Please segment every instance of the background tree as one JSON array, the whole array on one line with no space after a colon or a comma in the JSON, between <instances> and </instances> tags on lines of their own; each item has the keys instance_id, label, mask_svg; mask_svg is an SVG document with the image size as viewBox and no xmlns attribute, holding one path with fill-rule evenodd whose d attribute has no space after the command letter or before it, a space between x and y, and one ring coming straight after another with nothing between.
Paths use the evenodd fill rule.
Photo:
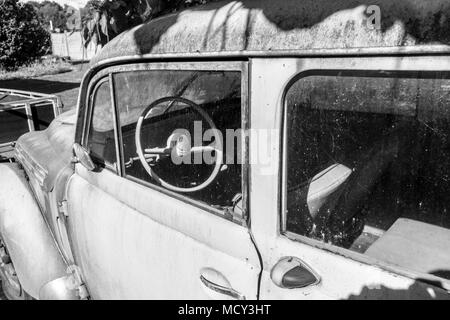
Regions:
<instances>
[{"instance_id":1,"label":"background tree","mask_svg":"<svg viewBox=\"0 0 450 320\"><path fill-rule=\"evenodd\" d=\"M66 29L70 31L80 30L81 26L81 10L77 10L76 8L70 6L66 5L64 5L64 10L67 18Z\"/></svg>"},{"instance_id":2,"label":"background tree","mask_svg":"<svg viewBox=\"0 0 450 320\"><path fill-rule=\"evenodd\" d=\"M0 7L0 68L8 70L12 70L35 59L51 52L51 44L50 35L41 22L33 6L27 3L22 3L17 0L2 0Z\"/></svg>"},{"instance_id":3,"label":"background tree","mask_svg":"<svg viewBox=\"0 0 450 320\"><path fill-rule=\"evenodd\" d=\"M66 30L67 16L68 15L63 7L57 3L53 1L45 1L41 3L35 2L32 4L37 11L40 19L47 27L50 27L50 20L52 23L53 28L57 28L61 30Z\"/></svg>"}]
</instances>

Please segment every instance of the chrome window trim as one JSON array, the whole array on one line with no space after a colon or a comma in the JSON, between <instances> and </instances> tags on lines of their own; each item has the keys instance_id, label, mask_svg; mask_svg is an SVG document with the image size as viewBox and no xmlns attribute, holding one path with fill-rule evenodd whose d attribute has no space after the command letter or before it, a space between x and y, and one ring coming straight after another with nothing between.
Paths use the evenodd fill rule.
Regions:
<instances>
[{"instance_id":1,"label":"chrome window trim","mask_svg":"<svg viewBox=\"0 0 450 320\"><path fill-rule=\"evenodd\" d=\"M97 77L95 77L92 86L89 87L89 93L87 96L88 104L89 108L87 108L88 111L86 115L86 125L84 138L82 144L83 147L88 148L88 140L90 131L94 108L93 107L95 97L100 86L107 82L109 82L110 99L112 99L113 94L112 90L112 86L110 80L110 76L106 75L100 75ZM104 161L105 168L117 173L119 172L119 167L117 164L119 160L118 155L116 150L116 164L112 164L108 162ZM114 130L116 130L115 121L115 112L113 100L110 100L113 113ZM115 141L117 145L117 135L114 131Z\"/></svg>"},{"instance_id":2,"label":"chrome window trim","mask_svg":"<svg viewBox=\"0 0 450 320\"><path fill-rule=\"evenodd\" d=\"M90 81L87 92L86 98L87 104L86 104L82 134L82 145L86 146L85 142L87 141L92 113L92 95L100 84L103 79L111 79L110 87L112 97L115 96L115 86L114 75L118 73L134 71L168 70L193 71L236 71L241 73L241 126L245 133L249 128L249 73L247 61L215 61L181 62L138 62L134 61L134 63L111 66L101 70L94 75ZM115 97L113 103L116 120L115 136L120 149L116 149L118 156L118 164L116 172L122 177L160 192L230 221L232 221L240 225L245 226L249 220L249 166L248 162L249 148L247 134L242 135L242 162L241 186L243 197L243 217L232 216L225 215L224 212L198 200L192 199L183 194L176 193L156 185L125 174L125 161L123 151L121 127Z\"/></svg>"},{"instance_id":3,"label":"chrome window trim","mask_svg":"<svg viewBox=\"0 0 450 320\"><path fill-rule=\"evenodd\" d=\"M248 63L244 61L234 61L212 62L208 61L204 62L142 62L134 61L133 63L127 64L122 64L108 67L97 72L90 80L87 89L87 93L85 99L85 104L83 117L84 119L81 131L81 145L85 146L85 144L88 134L88 128L90 124L91 111L92 107L90 100L95 86L102 78L107 77L111 74L122 72L133 71L162 70L180 70L211 71L241 71L244 76L244 66ZM88 80L83 78L83 82ZM246 75L248 79L248 73Z\"/></svg>"},{"instance_id":4,"label":"chrome window trim","mask_svg":"<svg viewBox=\"0 0 450 320\"><path fill-rule=\"evenodd\" d=\"M346 71L344 72L359 71L376 72L382 74L382 72L402 74L401 73L409 74L416 73L438 73L440 72L449 74L448 80L450 77L450 68L443 68L435 64L430 64L432 67L425 69L414 69L413 61L409 61L406 65L401 65L394 68L381 68L377 69L364 67L358 57L346 57L342 58L356 62L349 67L339 68L322 67L318 68L307 68L298 72L288 80L284 87L280 102L282 112L280 128L282 133L280 137L280 172L277 177L280 191L278 202L278 215L280 224L279 228L280 236L288 239L297 242L347 258L357 262L372 266L378 267L385 271L419 281L429 282L434 285L450 292L450 280L429 274L423 273L400 266L393 265L370 257L362 253L343 248L311 238L291 232L286 229L287 183L287 107L286 96L292 85L303 78L326 72ZM422 56L418 59L429 59L429 56Z\"/></svg>"},{"instance_id":5,"label":"chrome window trim","mask_svg":"<svg viewBox=\"0 0 450 320\"><path fill-rule=\"evenodd\" d=\"M82 146L87 147L87 141L89 134L90 128L90 124L92 119L92 115L93 107L92 109L93 99L95 93L100 85L104 82L108 80L108 77L105 75L99 74L93 78L89 85L87 92L86 99L85 97L87 107L85 110L82 139L81 144Z\"/></svg>"},{"instance_id":6,"label":"chrome window trim","mask_svg":"<svg viewBox=\"0 0 450 320\"><path fill-rule=\"evenodd\" d=\"M446 55L450 54L450 45L440 44L426 44L424 45L405 46L373 47L333 48L300 49L298 50L268 50L250 51L246 50L238 51L222 51L200 52L159 53L150 53L142 55L129 55L109 58L95 62L92 68L97 68L107 64L120 63L126 61L149 59L147 60L160 60L183 59L187 60L204 59L218 60L219 59L236 59L290 57L326 57L349 56L382 56L405 55L438 55L442 54Z\"/></svg>"},{"instance_id":7,"label":"chrome window trim","mask_svg":"<svg viewBox=\"0 0 450 320\"><path fill-rule=\"evenodd\" d=\"M242 163L241 172L241 176L242 208L242 219L250 225L250 210L249 206L250 200L250 163L249 159L250 149L249 137L248 133L250 129L250 107L251 103L250 88L250 63L246 63L242 65L241 80L241 129L244 133L241 137L241 159Z\"/></svg>"},{"instance_id":8,"label":"chrome window trim","mask_svg":"<svg viewBox=\"0 0 450 320\"><path fill-rule=\"evenodd\" d=\"M124 163L121 161L122 159L121 155L123 154L123 146L121 142L122 140L122 130L120 130L120 123L119 116L116 104L115 93L115 86L113 77L113 73L109 73L108 77L110 84L110 96L112 104L113 112L114 130L116 154L116 171L119 176L123 176L124 172L125 172Z\"/></svg>"}]
</instances>

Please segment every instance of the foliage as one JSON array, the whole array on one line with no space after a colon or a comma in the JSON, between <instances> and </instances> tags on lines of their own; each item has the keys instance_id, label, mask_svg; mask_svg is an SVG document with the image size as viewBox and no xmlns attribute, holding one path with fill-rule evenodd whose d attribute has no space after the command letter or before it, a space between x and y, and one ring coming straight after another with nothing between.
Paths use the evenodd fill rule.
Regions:
<instances>
[{"instance_id":1,"label":"foliage","mask_svg":"<svg viewBox=\"0 0 450 320\"><path fill-rule=\"evenodd\" d=\"M215 0L130 0L126 1L122 0L90 0L85 7L86 14L83 20L82 33L86 48L91 41L97 44L104 45L118 34L129 28L162 14L179 10L183 8L198 5Z\"/></svg>"},{"instance_id":2,"label":"foliage","mask_svg":"<svg viewBox=\"0 0 450 320\"><path fill-rule=\"evenodd\" d=\"M39 19L48 27L50 27L50 21L52 21L53 28L57 28L61 30L65 30L67 21L69 14L67 11L68 6L63 7L57 3L53 1L45 1L40 3L32 1L34 2L29 2L35 9L38 13Z\"/></svg>"},{"instance_id":3,"label":"foliage","mask_svg":"<svg viewBox=\"0 0 450 320\"><path fill-rule=\"evenodd\" d=\"M79 10L66 4L65 6L64 4L64 10L67 18L66 29L71 31L80 30L81 26L81 17L83 13L82 9Z\"/></svg>"},{"instance_id":4,"label":"foliage","mask_svg":"<svg viewBox=\"0 0 450 320\"><path fill-rule=\"evenodd\" d=\"M13 70L20 66L33 61L37 58L43 56L51 51L51 44L50 35L46 30L40 21L32 5L26 3L22 3L17 0L1 0L0 5L0 68L7 70Z\"/></svg>"}]
</instances>

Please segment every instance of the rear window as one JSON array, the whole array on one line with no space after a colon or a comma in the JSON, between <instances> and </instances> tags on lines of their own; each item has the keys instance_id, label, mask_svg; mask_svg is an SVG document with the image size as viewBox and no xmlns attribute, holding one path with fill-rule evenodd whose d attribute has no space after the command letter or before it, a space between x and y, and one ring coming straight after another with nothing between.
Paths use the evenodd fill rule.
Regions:
<instances>
[{"instance_id":1,"label":"rear window","mask_svg":"<svg viewBox=\"0 0 450 320\"><path fill-rule=\"evenodd\" d=\"M329 71L300 78L289 88L286 97L285 127L286 171L284 212L285 218L284 232L304 236L362 253L382 261L418 272L431 274L450 279L450 196L450 84L449 75L445 73L426 73L352 72Z\"/></svg>"}]
</instances>

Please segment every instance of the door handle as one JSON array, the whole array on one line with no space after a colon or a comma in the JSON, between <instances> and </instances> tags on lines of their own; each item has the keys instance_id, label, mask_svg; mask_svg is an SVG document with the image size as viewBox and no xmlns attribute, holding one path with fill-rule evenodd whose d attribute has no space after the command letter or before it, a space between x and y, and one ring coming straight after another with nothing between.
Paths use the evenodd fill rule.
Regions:
<instances>
[{"instance_id":1,"label":"door handle","mask_svg":"<svg viewBox=\"0 0 450 320\"><path fill-rule=\"evenodd\" d=\"M203 276L201 274L200 278L201 282L208 288L213 291L217 292L217 293L232 297L233 298L239 300L245 300L245 297L234 289L217 284L210 281Z\"/></svg>"},{"instance_id":2,"label":"door handle","mask_svg":"<svg viewBox=\"0 0 450 320\"><path fill-rule=\"evenodd\" d=\"M200 280L204 286L208 289L221 295L227 296L237 300L245 300L245 296L233 289L229 283L222 274L215 270L210 268L206 268L202 270L200 276ZM214 282L209 279L214 279Z\"/></svg>"},{"instance_id":3,"label":"door handle","mask_svg":"<svg viewBox=\"0 0 450 320\"><path fill-rule=\"evenodd\" d=\"M274 283L279 287L289 289L303 288L308 286L317 285L320 281L320 277L308 266L299 259L294 257L284 257L274 266L271 272L271 278Z\"/></svg>"}]
</instances>

